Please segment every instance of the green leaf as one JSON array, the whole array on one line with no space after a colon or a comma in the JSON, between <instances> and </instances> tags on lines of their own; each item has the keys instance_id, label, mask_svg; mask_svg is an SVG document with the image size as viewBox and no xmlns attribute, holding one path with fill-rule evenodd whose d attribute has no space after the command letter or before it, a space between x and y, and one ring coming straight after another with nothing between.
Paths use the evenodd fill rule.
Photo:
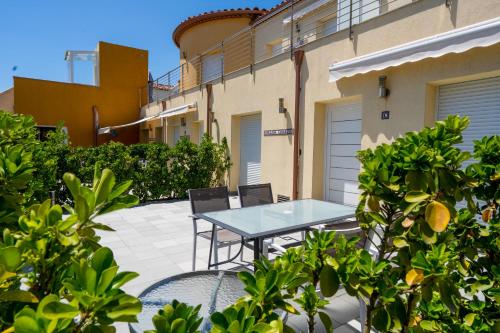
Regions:
<instances>
[{"instance_id":1,"label":"green leaf","mask_svg":"<svg viewBox=\"0 0 500 333\"><path fill-rule=\"evenodd\" d=\"M119 288L129 281L139 276L139 274L135 272L121 272L116 275L114 279L113 278L112 288L115 289Z\"/></svg>"},{"instance_id":2,"label":"green leaf","mask_svg":"<svg viewBox=\"0 0 500 333\"><path fill-rule=\"evenodd\" d=\"M476 316L476 314L474 313L470 313L468 314L464 317L464 321L468 327L472 326L473 323Z\"/></svg>"},{"instance_id":3,"label":"green leaf","mask_svg":"<svg viewBox=\"0 0 500 333\"><path fill-rule=\"evenodd\" d=\"M405 181L410 191L425 191L427 188L427 181L423 173L418 171L409 171L405 178Z\"/></svg>"},{"instance_id":4,"label":"green leaf","mask_svg":"<svg viewBox=\"0 0 500 333\"><path fill-rule=\"evenodd\" d=\"M118 197L127 191L133 183L132 180L130 180L121 183L114 187L108 198L110 200L112 200Z\"/></svg>"},{"instance_id":5,"label":"green leaf","mask_svg":"<svg viewBox=\"0 0 500 333\"><path fill-rule=\"evenodd\" d=\"M30 292L29 291L19 290L8 290L6 291L0 292L0 301L6 302L8 301L12 302L33 303L37 303L38 301L37 297Z\"/></svg>"},{"instance_id":6,"label":"green leaf","mask_svg":"<svg viewBox=\"0 0 500 333\"><path fill-rule=\"evenodd\" d=\"M78 194L76 198L75 199L75 210L78 216L78 218L81 222L85 222L89 219L90 213L88 204L84 197L79 194Z\"/></svg>"},{"instance_id":7,"label":"green leaf","mask_svg":"<svg viewBox=\"0 0 500 333\"><path fill-rule=\"evenodd\" d=\"M227 328L229 324L225 317L222 313L218 312L214 312L211 316L210 318L211 322L215 325L217 325L223 328Z\"/></svg>"},{"instance_id":8,"label":"green leaf","mask_svg":"<svg viewBox=\"0 0 500 333\"><path fill-rule=\"evenodd\" d=\"M118 266L113 266L103 270L97 285L96 292L97 295L101 295L105 293L105 292L111 284L118 270Z\"/></svg>"},{"instance_id":9,"label":"green leaf","mask_svg":"<svg viewBox=\"0 0 500 333\"><path fill-rule=\"evenodd\" d=\"M181 318L178 318L174 320L171 325L171 332L174 333L185 333L186 329L186 323L185 319Z\"/></svg>"},{"instance_id":10,"label":"green leaf","mask_svg":"<svg viewBox=\"0 0 500 333\"><path fill-rule=\"evenodd\" d=\"M104 202L108 197L115 183L115 177L113 173L110 169L104 169L102 172L100 180L96 190L96 202L95 200L96 206L97 206Z\"/></svg>"},{"instance_id":11,"label":"green leaf","mask_svg":"<svg viewBox=\"0 0 500 333\"><path fill-rule=\"evenodd\" d=\"M419 203L429 198L431 196L427 193L418 191L409 191L405 196L405 200L406 202L415 203Z\"/></svg>"},{"instance_id":12,"label":"green leaf","mask_svg":"<svg viewBox=\"0 0 500 333\"><path fill-rule=\"evenodd\" d=\"M128 295L124 295L120 300L120 305L116 306L107 312L107 317L116 320L123 316L134 316L138 314L142 311L142 305L138 298Z\"/></svg>"},{"instance_id":13,"label":"green leaf","mask_svg":"<svg viewBox=\"0 0 500 333\"><path fill-rule=\"evenodd\" d=\"M73 174L69 173L66 173L63 175L63 179L66 185L70 191L73 198L76 199L80 192L80 188L81 184L79 179Z\"/></svg>"},{"instance_id":14,"label":"green leaf","mask_svg":"<svg viewBox=\"0 0 500 333\"><path fill-rule=\"evenodd\" d=\"M422 320L419 324L419 326L425 330L433 332L437 332L439 330L439 326L437 325L435 321L427 320Z\"/></svg>"},{"instance_id":15,"label":"green leaf","mask_svg":"<svg viewBox=\"0 0 500 333\"><path fill-rule=\"evenodd\" d=\"M114 259L113 257L113 253L109 248L105 247L101 247L94 253L90 261L91 267L95 269L97 276L100 276L103 271L108 268L112 266L113 266Z\"/></svg>"},{"instance_id":16,"label":"green leaf","mask_svg":"<svg viewBox=\"0 0 500 333\"><path fill-rule=\"evenodd\" d=\"M336 271L330 265L325 265L320 274L320 289L323 295L327 297L331 297L336 293L338 289L340 284L340 280L338 275Z\"/></svg>"},{"instance_id":17,"label":"green leaf","mask_svg":"<svg viewBox=\"0 0 500 333\"><path fill-rule=\"evenodd\" d=\"M11 246L0 249L0 264L4 265L7 270L12 272L16 270L21 263L21 254L18 248L17 248L13 246Z\"/></svg>"},{"instance_id":18,"label":"green leaf","mask_svg":"<svg viewBox=\"0 0 500 333\"><path fill-rule=\"evenodd\" d=\"M393 243L395 247L400 248L406 247L410 245L408 243L405 239L401 237L396 237L398 238L394 238Z\"/></svg>"},{"instance_id":19,"label":"green leaf","mask_svg":"<svg viewBox=\"0 0 500 333\"><path fill-rule=\"evenodd\" d=\"M58 300L45 303L40 310L43 315L47 318L52 320L63 319L72 319L79 314L79 310L71 305L62 303Z\"/></svg>"},{"instance_id":20,"label":"green leaf","mask_svg":"<svg viewBox=\"0 0 500 333\"><path fill-rule=\"evenodd\" d=\"M320 319L322 322L324 326L327 333L332 333L333 331L333 324L330 318L327 313L322 312L318 312Z\"/></svg>"},{"instance_id":21,"label":"green leaf","mask_svg":"<svg viewBox=\"0 0 500 333\"><path fill-rule=\"evenodd\" d=\"M391 322L390 320L390 316L388 312L385 308L382 307L380 308L375 309L373 317L373 325L376 329L380 331L384 331L384 332L389 330Z\"/></svg>"},{"instance_id":22,"label":"green leaf","mask_svg":"<svg viewBox=\"0 0 500 333\"><path fill-rule=\"evenodd\" d=\"M14 324L15 332L18 333L44 333L43 329L39 327L37 322L34 318L26 316L21 316L17 318L16 319Z\"/></svg>"}]
</instances>

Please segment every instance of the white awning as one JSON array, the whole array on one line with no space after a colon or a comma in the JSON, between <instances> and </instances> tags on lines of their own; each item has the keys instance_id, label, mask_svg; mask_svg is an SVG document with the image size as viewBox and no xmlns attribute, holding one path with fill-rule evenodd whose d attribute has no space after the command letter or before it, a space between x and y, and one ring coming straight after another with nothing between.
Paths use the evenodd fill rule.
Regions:
<instances>
[{"instance_id":1,"label":"white awning","mask_svg":"<svg viewBox=\"0 0 500 333\"><path fill-rule=\"evenodd\" d=\"M293 13L293 19L295 20L300 19L306 15L317 9L318 9L332 0L318 0L300 10L297 11ZM292 20L292 15L289 15L283 19L283 24L287 24L291 22Z\"/></svg>"},{"instance_id":2,"label":"white awning","mask_svg":"<svg viewBox=\"0 0 500 333\"><path fill-rule=\"evenodd\" d=\"M106 134L110 134L111 130L128 127L136 125L157 118L161 118L173 116L182 114L192 110L196 107L196 103L181 106L173 108L163 111L151 116L143 118L133 122L125 124L100 128L98 130L98 135Z\"/></svg>"},{"instance_id":3,"label":"white awning","mask_svg":"<svg viewBox=\"0 0 500 333\"><path fill-rule=\"evenodd\" d=\"M461 53L477 47L486 47L500 42L500 17L490 20L436 35L373 53L367 55L336 63L330 66L329 70L330 74L330 82L334 82L342 78L366 73L372 71L377 71L407 63L419 61L428 58L437 58L450 53Z\"/></svg>"},{"instance_id":4,"label":"white awning","mask_svg":"<svg viewBox=\"0 0 500 333\"><path fill-rule=\"evenodd\" d=\"M193 110L196 106L195 104L187 104L189 105L185 105L170 109L163 111L158 114L157 113L157 117L162 118L179 115L182 114L186 113L189 111Z\"/></svg>"}]
</instances>

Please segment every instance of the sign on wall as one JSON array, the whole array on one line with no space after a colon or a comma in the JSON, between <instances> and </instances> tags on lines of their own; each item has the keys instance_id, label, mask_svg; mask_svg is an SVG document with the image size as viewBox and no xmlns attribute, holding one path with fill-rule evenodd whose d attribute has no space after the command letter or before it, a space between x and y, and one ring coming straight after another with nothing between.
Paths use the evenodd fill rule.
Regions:
<instances>
[{"instance_id":1,"label":"sign on wall","mask_svg":"<svg viewBox=\"0 0 500 333\"><path fill-rule=\"evenodd\" d=\"M264 130L264 136L278 136L289 135L293 135L293 130L292 128L288 128L286 129L282 129L268 130Z\"/></svg>"}]
</instances>

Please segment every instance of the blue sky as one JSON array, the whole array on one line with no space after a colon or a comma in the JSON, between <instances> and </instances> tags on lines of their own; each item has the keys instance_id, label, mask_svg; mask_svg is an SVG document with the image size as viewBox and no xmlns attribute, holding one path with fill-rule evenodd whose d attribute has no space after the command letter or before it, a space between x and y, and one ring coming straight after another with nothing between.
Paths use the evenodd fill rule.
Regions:
<instances>
[{"instance_id":1,"label":"blue sky","mask_svg":"<svg viewBox=\"0 0 500 333\"><path fill-rule=\"evenodd\" d=\"M23 76L50 80L67 81L67 67L64 57L65 50L94 50L100 40L149 50L149 67L155 78L177 64L179 59L178 50L170 37L177 24L187 17L211 10L242 7L271 7L281 0L219 0L215 1L201 0L36 0L0 0L0 92L12 86L12 76ZM78 68L77 75L84 79L81 73L88 68Z\"/></svg>"}]
</instances>

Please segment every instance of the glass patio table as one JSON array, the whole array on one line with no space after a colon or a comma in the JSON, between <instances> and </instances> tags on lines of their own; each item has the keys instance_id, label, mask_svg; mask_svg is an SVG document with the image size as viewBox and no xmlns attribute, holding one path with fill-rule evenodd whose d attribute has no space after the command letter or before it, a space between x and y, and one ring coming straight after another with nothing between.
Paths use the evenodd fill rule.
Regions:
<instances>
[{"instance_id":1,"label":"glass patio table","mask_svg":"<svg viewBox=\"0 0 500 333\"><path fill-rule=\"evenodd\" d=\"M195 214L197 218L211 222L214 226L213 231L218 226L231 231L239 235L248 240L254 240L254 258L258 260L262 252L264 239L305 230L312 226L323 224L332 224L338 221L355 216L355 207L312 199L299 200L241 208L203 213Z\"/></svg>"}]
</instances>

